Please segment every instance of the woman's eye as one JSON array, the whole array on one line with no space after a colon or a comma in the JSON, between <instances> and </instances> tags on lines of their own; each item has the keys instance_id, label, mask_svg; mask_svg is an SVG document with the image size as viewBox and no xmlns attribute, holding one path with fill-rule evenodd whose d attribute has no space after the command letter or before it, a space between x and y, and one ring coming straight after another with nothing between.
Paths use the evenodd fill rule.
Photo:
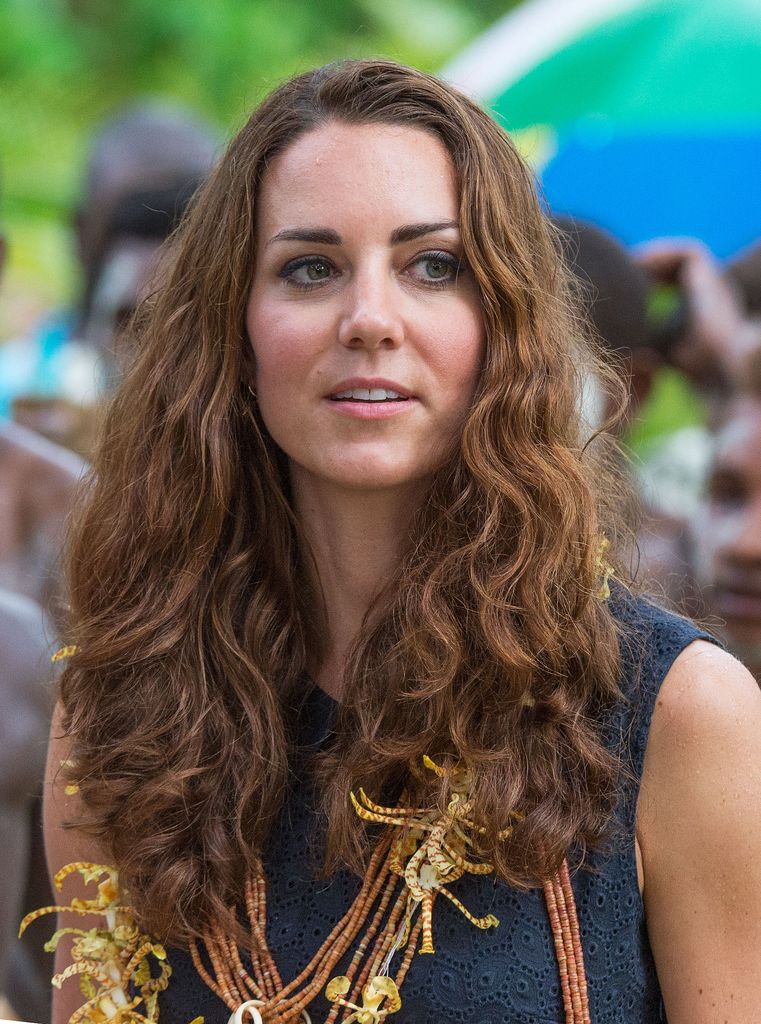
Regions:
<instances>
[{"instance_id":1,"label":"woman's eye","mask_svg":"<svg viewBox=\"0 0 761 1024\"><path fill-rule=\"evenodd\" d=\"M317 285L331 278L334 272L334 267L327 259L320 257L303 257L288 263L280 272L280 276L289 283L298 287L307 288Z\"/></svg>"},{"instance_id":2,"label":"woman's eye","mask_svg":"<svg viewBox=\"0 0 761 1024\"><path fill-rule=\"evenodd\" d=\"M413 276L428 284L437 285L453 283L463 268L462 262L451 254L443 252L421 254L411 265L414 271Z\"/></svg>"}]
</instances>

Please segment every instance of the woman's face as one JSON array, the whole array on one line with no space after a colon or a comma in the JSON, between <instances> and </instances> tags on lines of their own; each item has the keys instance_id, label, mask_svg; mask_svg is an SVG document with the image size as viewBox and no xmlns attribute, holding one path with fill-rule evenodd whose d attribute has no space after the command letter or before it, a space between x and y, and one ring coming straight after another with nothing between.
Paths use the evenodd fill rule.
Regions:
<instances>
[{"instance_id":1,"label":"woman's face","mask_svg":"<svg viewBox=\"0 0 761 1024\"><path fill-rule=\"evenodd\" d=\"M267 430L289 459L293 478L315 478L347 488L380 489L420 482L442 465L459 435L473 398L484 352L484 329L476 285L464 262L458 222L459 200L453 165L442 142L425 132L411 127L330 123L303 136L280 155L267 170L258 197L255 271L247 311L247 327L255 355L257 400Z\"/></svg>"}]
</instances>

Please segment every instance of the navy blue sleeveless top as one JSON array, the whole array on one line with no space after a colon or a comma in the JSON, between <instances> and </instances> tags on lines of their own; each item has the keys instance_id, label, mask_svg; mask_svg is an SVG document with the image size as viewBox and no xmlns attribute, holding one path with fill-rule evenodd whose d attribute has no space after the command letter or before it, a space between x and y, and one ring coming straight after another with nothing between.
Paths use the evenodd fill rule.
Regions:
<instances>
[{"instance_id":1,"label":"navy blue sleeveless top","mask_svg":"<svg viewBox=\"0 0 761 1024\"><path fill-rule=\"evenodd\" d=\"M660 684L678 654L694 639L712 639L688 622L618 590L611 606L622 630L622 702L605 725L606 743L622 753L631 779L623 781L615 840L589 857L589 866L573 876L587 976L592 1024L654 1024L665 1019L637 881L635 853L635 812L649 725ZM554 944L542 888L520 893L492 877L463 876L452 889L475 915L495 914L501 925L489 931L476 930L447 900L437 900L434 913L435 956L415 956L401 991L403 1006L392 1020L404 1024L564 1024L565 1018ZM352 902L361 882L350 873L339 872L328 881L315 879L315 864L319 862L319 833L307 784L290 797L264 857L268 896L267 939L284 983L299 974ZM168 951L173 974L160 1000L160 1024L187 1024L200 1013L208 1024L226 1024L231 1011L203 984L186 952L176 949ZM306 706L310 718L308 742L318 743L328 735L336 705L321 690L313 690ZM321 995L308 1007L313 1024L324 1022L331 1006Z\"/></svg>"}]
</instances>

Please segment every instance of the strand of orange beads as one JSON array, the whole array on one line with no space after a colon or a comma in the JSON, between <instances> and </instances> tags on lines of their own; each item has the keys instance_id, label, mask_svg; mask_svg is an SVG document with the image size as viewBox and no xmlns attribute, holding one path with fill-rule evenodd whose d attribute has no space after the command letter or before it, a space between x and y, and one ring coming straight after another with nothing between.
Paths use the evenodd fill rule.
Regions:
<instances>
[{"instance_id":1,"label":"strand of orange beads","mask_svg":"<svg viewBox=\"0 0 761 1024\"><path fill-rule=\"evenodd\" d=\"M256 938L248 952L254 977L243 968L239 956L232 957L228 938L217 928L208 928L204 935L204 947L214 975L207 970L197 944L191 946L191 954L197 970L204 981L227 1006L233 1010L253 997L261 1002L261 1012L269 1021L285 1022L295 1020L323 988L336 966L351 946L374 904L379 900L383 907L398 883L388 870L388 849L391 841L388 835L373 854L361 889L346 915L340 920L307 966L298 977L283 987L266 942L266 902L255 896L264 884L263 879L256 879L249 883L247 905L252 935Z\"/></svg>"}]
</instances>

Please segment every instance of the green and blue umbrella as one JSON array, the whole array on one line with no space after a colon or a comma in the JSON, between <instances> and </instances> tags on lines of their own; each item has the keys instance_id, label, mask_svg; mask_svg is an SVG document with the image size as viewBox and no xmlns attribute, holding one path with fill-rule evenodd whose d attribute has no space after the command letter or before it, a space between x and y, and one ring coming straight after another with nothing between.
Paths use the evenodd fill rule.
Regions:
<instances>
[{"instance_id":1,"label":"green and blue umbrella","mask_svg":"<svg viewBox=\"0 0 761 1024\"><path fill-rule=\"evenodd\" d=\"M529 0L498 22L445 69L444 76L489 106L537 166L546 198L553 210L591 219L630 244L665 235L700 237L722 258L761 237L761 0Z\"/></svg>"}]
</instances>

